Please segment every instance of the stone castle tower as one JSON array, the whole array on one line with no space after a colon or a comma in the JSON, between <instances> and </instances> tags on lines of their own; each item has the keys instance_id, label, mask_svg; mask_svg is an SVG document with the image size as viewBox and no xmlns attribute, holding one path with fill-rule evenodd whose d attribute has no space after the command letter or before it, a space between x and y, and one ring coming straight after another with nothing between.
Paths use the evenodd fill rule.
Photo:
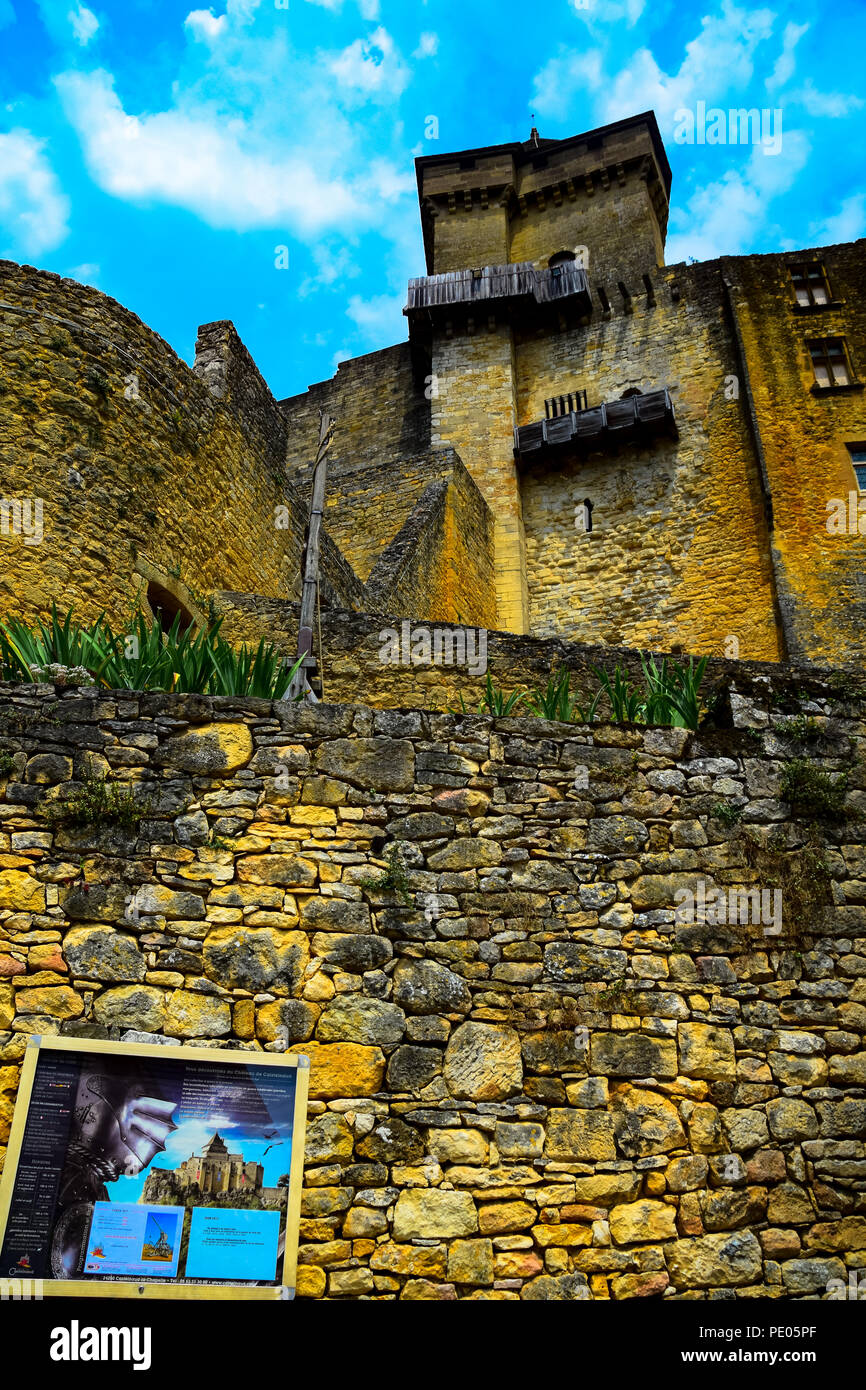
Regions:
<instances>
[{"instance_id":1,"label":"stone castle tower","mask_svg":"<svg viewBox=\"0 0 866 1390\"><path fill-rule=\"evenodd\" d=\"M416 163L428 275L410 282L408 312L412 346L429 358L433 398L432 439L437 448L450 445L459 453L494 514L497 616L500 628L520 633L529 631L530 615L520 474L521 438L514 431L543 391L564 397L588 384L577 350L559 364L556 359L565 334L578 348L594 312L590 283L620 287L625 305L662 262L671 174L654 119L650 115L567 140L541 140L534 128L527 142L422 158ZM603 293L598 309L610 315L609 299Z\"/></svg>"},{"instance_id":2,"label":"stone castle tower","mask_svg":"<svg viewBox=\"0 0 866 1390\"><path fill-rule=\"evenodd\" d=\"M235 1191L258 1192L262 1189L264 1171L261 1164L245 1160L242 1154L230 1152L221 1136L217 1131L203 1148L200 1155L195 1154L182 1162L176 1171L180 1186L184 1188L194 1183L206 1194Z\"/></svg>"},{"instance_id":3,"label":"stone castle tower","mask_svg":"<svg viewBox=\"0 0 866 1390\"><path fill-rule=\"evenodd\" d=\"M341 364L335 378L283 403L290 426L289 456L300 472L312 446L313 409L323 405L343 420L351 433L337 448L329 483L329 528L376 601L400 597L426 616L455 617L534 637L770 660L844 662L861 652L866 604L866 540L851 519L866 483L866 428L859 365L866 350L863 298L866 242L667 266L664 253L672 175L652 112L562 140L540 139L429 156L416 161L427 274L409 282L406 310L410 343ZM432 567L409 519L435 478L448 480L451 514L442 525L445 575L407 582L405 552L412 544ZM389 529L405 518L405 530L389 544L378 517L387 496ZM486 504L475 511L464 468ZM846 504L849 524L827 526ZM399 588L391 583L396 562L404 565ZM364 437L368 420L375 419L375 440Z\"/></svg>"}]
</instances>

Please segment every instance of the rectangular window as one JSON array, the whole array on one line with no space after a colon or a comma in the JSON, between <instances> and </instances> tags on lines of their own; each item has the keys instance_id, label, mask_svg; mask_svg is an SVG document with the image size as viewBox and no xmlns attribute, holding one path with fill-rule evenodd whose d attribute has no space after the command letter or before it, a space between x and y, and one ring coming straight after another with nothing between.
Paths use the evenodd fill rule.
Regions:
<instances>
[{"instance_id":1,"label":"rectangular window","mask_svg":"<svg viewBox=\"0 0 866 1390\"><path fill-rule=\"evenodd\" d=\"M803 307L820 306L829 304L830 296L828 284L822 267L817 263L790 265L790 270L797 303Z\"/></svg>"},{"instance_id":2,"label":"rectangular window","mask_svg":"<svg viewBox=\"0 0 866 1390\"><path fill-rule=\"evenodd\" d=\"M860 492L866 492L866 442L856 444L848 444L847 447L854 472L857 479L858 488Z\"/></svg>"},{"instance_id":3,"label":"rectangular window","mask_svg":"<svg viewBox=\"0 0 866 1390\"><path fill-rule=\"evenodd\" d=\"M816 383L819 387L826 388L834 386L843 386L851 384L851 379L844 342L838 338L812 340L808 343Z\"/></svg>"}]
</instances>

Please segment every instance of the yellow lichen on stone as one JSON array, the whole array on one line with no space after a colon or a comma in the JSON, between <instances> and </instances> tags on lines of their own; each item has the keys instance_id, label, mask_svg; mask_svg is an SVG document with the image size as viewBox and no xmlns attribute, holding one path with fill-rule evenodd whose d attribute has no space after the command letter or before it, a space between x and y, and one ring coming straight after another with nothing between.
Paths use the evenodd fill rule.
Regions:
<instances>
[{"instance_id":1,"label":"yellow lichen on stone","mask_svg":"<svg viewBox=\"0 0 866 1390\"><path fill-rule=\"evenodd\" d=\"M0 909L10 909L14 911L42 911L45 907L45 887L30 874L18 870L10 869L0 872Z\"/></svg>"},{"instance_id":2,"label":"yellow lichen on stone","mask_svg":"<svg viewBox=\"0 0 866 1390\"><path fill-rule=\"evenodd\" d=\"M373 1095L380 1089L385 1069L385 1057L380 1047L348 1042L321 1043L308 1041L298 1049L310 1058L311 1071L309 1095L314 1099L330 1099L336 1097L357 1097Z\"/></svg>"}]
</instances>

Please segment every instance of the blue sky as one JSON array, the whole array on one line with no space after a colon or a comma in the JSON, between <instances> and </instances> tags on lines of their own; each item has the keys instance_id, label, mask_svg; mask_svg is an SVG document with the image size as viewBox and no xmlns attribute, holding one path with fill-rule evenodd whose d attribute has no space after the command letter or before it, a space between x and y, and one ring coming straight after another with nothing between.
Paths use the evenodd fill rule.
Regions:
<instances>
[{"instance_id":1,"label":"blue sky","mask_svg":"<svg viewBox=\"0 0 866 1390\"><path fill-rule=\"evenodd\" d=\"M405 338L402 312L407 278L424 272L413 168L414 156L527 138L533 112L542 136L561 137L650 108L656 111L674 174L667 261L849 241L866 233L866 85L862 80L866 19L864 0L753 5L665 0L546 0L531 10L513 0L221 0L201 9L194 0L0 0L0 255L85 280L127 305L191 362L198 323L231 318L278 398L331 375L340 360ZM676 111L706 107L758 107L782 111L783 146L776 156L752 146L675 144ZM438 141L425 138L430 115L438 119Z\"/></svg>"}]
</instances>

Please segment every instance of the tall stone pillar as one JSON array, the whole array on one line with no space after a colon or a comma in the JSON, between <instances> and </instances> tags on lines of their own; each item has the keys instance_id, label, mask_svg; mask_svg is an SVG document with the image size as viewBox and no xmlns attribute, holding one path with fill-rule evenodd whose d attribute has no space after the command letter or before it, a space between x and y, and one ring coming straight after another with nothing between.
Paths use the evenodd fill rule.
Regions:
<instances>
[{"instance_id":1,"label":"tall stone pillar","mask_svg":"<svg viewBox=\"0 0 866 1390\"><path fill-rule=\"evenodd\" d=\"M508 323L495 323L473 331L436 332L432 348L432 377L433 381L432 422L434 447L453 447L459 454L493 513L497 619L499 629L522 634L528 631L528 607L524 535L519 481L514 457L515 387L513 337Z\"/></svg>"}]
</instances>

